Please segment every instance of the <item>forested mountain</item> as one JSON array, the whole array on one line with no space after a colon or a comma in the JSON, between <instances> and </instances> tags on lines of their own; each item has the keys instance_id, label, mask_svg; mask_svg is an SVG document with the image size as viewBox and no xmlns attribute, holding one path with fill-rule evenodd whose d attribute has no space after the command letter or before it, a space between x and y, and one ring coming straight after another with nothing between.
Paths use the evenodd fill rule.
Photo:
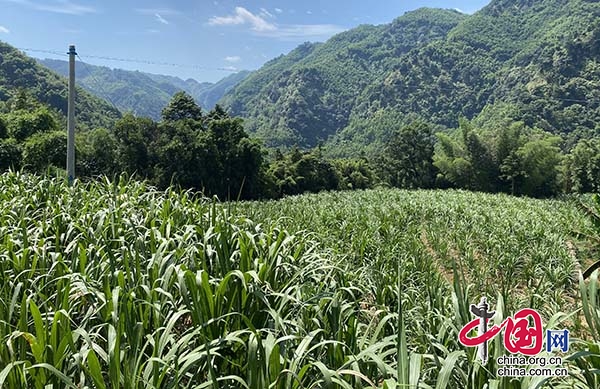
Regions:
<instances>
[{"instance_id":1,"label":"forested mountain","mask_svg":"<svg viewBox=\"0 0 600 389\"><path fill-rule=\"evenodd\" d=\"M80 62L76 63L76 74L78 81L86 90L111 102L123 112L131 112L139 116L143 116L158 120L162 109L167 105L174 94L179 91L186 91L206 110L210 110L223 95L249 74L245 71L233 74L216 83L200 82L193 79L183 80L177 77L111 68L86 64ZM38 62L64 76L68 76L68 61L45 59Z\"/></svg>"},{"instance_id":2,"label":"forested mountain","mask_svg":"<svg viewBox=\"0 0 600 389\"><path fill-rule=\"evenodd\" d=\"M199 82L191 78L184 80L178 77L160 74L142 73L158 84L171 95L179 91L185 91L192 96L196 98L211 87L214 83L206 82Z\"/></svg>"},{"instance_id":3,"label":"forested mountain","mask_svg":"<svg viewBox=\"0 0 600 389\"><path fill-rule=\"evenodd\" d=\"M239 71L241 72L234 73L209 86L200 93L195 95L190 92L195 98L200 106L207 110L212 108L222 99L225 94L231 90L252 73L248 71Z\"/></svg>"},{"instance_id":4,"label":"forested mountain","mask_svg":"<svg viewBox=\"0 0 600 389\"><path fill-rule=\"evenodd\" d=\"M248 71L240 71L227 76L215 83L204 82L200 83L193 79L183 80L177 77L147 73L146 75L155 81L160 83L169 88L175 87L175 92L180 91L185 91L192 96L201 107L206 110L211 110L224 95L247 77L251 73Z\"/></svg>"},{"instance_id":5,"label":"forested mountain","mask_svg":"<svg viewBox=\"0 0 600 389\"><path fill-rule=\"evenodd\" d=\"M471 16L448 10L422 9L407 13L387 25L359 27L335 36L323 44L304 44L293 51L268 63L237 86L222 101L232 114L247 118L248 129L265 139L267 145L311 147L323 142L330 153L340 155L374 151L399 127L419 117L441 128L456 128L460 117L475 118L481 127L493 127L501 119L523 120L526 125L559 134L571 133L575 137L595 131L600 114L600 4L594 1L576 0L494 0L487 6Z\"/></svg>"},{"instance_id":6,"label":"forested mountain","mask_svg":"<svg viewBox=\"0 0 600 389\"><path fill-rule=\"evenodd\" d=\"M67 107L68 84L66 79L40 65L34 60L7 44L0 42L0 106L11 97L15 96L19 92L27 93L33 98L55 110L61 115L66 116ZM76 117L79 129L88 129L100 127L111 127L120 116L119 111L103 100L83 90L78 88L76 99L78 106Z\"/></svg>"}]
</instances>

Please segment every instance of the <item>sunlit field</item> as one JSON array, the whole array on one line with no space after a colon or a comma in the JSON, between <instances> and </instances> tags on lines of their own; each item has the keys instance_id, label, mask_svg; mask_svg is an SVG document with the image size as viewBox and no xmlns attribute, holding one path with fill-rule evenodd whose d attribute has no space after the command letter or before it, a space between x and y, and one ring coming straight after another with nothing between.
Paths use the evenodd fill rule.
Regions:
<instances>
[{"instance_id":1,"label":"sunlit field","mask_svg":"<svg viewBox=\"0 0 600 389\"><path fill-rule=\"evenodd\" d=\"M594 259L588 237L594 227L580 207L580 199L540 200L457 191L405 191L386 189L296 196L275 202L224 203L173 190L162 192L132 180L90 182L68 187L61 180L14 173L0 175L0 386L8 388L82 387L97 388L458 388L597 387L600 364L600 306L597 301L597 277L581 282L578 273ZM473 319L468 306L486 296L501 319L525 307L541 312L545 326L571 329L571 348L565 357L570 376L559 380L497 378L495 359L506 353L499 338L490 343L490 362L482 367L475 350L459 344L458 331Z\"/></svg>"}]
</instances>

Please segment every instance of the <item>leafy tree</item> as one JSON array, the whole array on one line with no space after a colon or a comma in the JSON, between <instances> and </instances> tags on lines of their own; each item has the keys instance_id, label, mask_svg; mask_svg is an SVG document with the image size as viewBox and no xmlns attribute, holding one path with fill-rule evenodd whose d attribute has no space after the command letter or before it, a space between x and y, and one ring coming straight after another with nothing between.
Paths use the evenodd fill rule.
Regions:
<instances>
[{"instance_id":1,"label":"leafy tree","mask_svg":"<svg viewBox=\"0 0 600 389\"><path fill-rule=\"evenodd\" d=\"M6 108L6 112L23 111L32 111L42 106L41 102L35 97L32 90L20 87L13 91L5 103Z\"/></svg>"},{"instance_id":2,"label":"leafy tree","mask_svg":"<svg viewBox=\"0 0 600 389\"><path fill-rule=\"evenodd\" d=\"M435 180L435 168L433 164L434 146L435 142L431 126L424 122L418 121L404 127L395 133L385 148L383 158L380 163L384 178L393 186L403 188L429 188L433 187Z\"/></svg>"},{"instance_id":3,"label":"leafy tree","mask_svg":"<svg viewBox=\"0 0 600 389\"><path fill-rule=\"evenodd\" d=\"M0 116L0 139L6 138L8 136L8 132L7 127L1 115Z\"/></svg>"},{"instance_id":4,"label":"leafy tree","mask_svg":"<svg viewBox=\"0 0 600 389\"><path fill-rule=\"evenodd\" d=\"M208 121L217 120L227 119L231 116L225 111L221 105L217 104L207 115L207 119Z\"/></svg>"},{"instance_id":5,"label":"leafy tree","mask_svg":"<svg viewBox=\"0 0 600 389\"><path fill-rule=\"evenodd\" d=\"M226 118L209 121L208 129L216 148L217 154L215 158L219 163L220 169L217 173L218 180L215 192L222 198L231 198L240 195L244 198L254 197L259 189L260 176L263 166L263 152L261 147L256 141L250 140L243 128L241 119Z\"/></svg>"},{"instance_id":6,"label":"leafy tree","mask_svg":"<svg viewBox=\"0 0 600 389\"><path fill-rule=\"evenodd\" d=\"M3 171L9 169L9 168L18 169L21 167L22 157L22 146L15 139L9 138L7 139L0 139L0 170Z\"/></svg>"},{"instance_id":7,"label":"leafy tree","mask_svg":"<svg viewBox=\"0 0 600 389\"><path fill-rule=\"evenodd\" d=\"M200 148L198 134L198 128L191 126L185 119L177 122L163 122L159 127L159 134L153 150L156 154L156 162L153 168L154 183L160 187L166 187L173 183L188 188L199 190L203 176L207 174L200 162L205 154L205 150L214 150L206 142Z\"/></svg>"},{"instance_id":8,"label":"leafy tree","mask_svg":"<svg viewBox=\"0 0 600 389\"><path fill-rule=\"evenodd\" d=\"M584 139L579 141L566 160L566 174L572 191L583 193L596 192L600 192L600 139L597 138L588 140Z\"/></svg>"},{"instance_id":9,"label":"leafy tree","mask_svg":"<svg viewBox=\"0 0 600 389\"><path fill-rule=\"evenodd\" d=\"M67 134L63 131L55 131L53 132L37 133L32 136L24 143L23 154L23 166L29 170L37 172L41 172L50 167L64 168L66 162L67 140Z\"/></svg>"},{"instance_id":10,"label":"leafy tree","mask_svg":"<svg viewBox=\"0 0 600 389\"><path fill-rule=\"evenodd\" d=\"M517 150L515 154L516 164L523 173L523 182L518 192L523 195L542 197L554 195L558 192L558 181L559 167L563 157L560 149L558 146L561 141L559 137L548 136L544 138L531 140Z\"/></svg>"},{"instance_id":11,"label":"leafy tree","mask_svg":"<svg viewBox=\"0 0 600 389\"><path fill-rule=\"evenodd\" d=\"M46 107L40 106L31 111L27 109L19 109L11 112L5 116L7 131L9 136L19 141L22 141L34 134L44 132L50 132L60 130L54 115Z\"/></svg>"},{"instance_id":12,"label":"leafy tree","mask_svg":"<svg viewBox=\"0 0 600 389\"><path fill-rule=\"evenodd\" d=\"M254 140L250 140L243 127L242 119L232 118L218 105L204 118L201 114L200 109L186 93L178 93L164 111L164 119L159 125L148 119L141 119L128 115L118 122L115 131L118 144L118 155L124 169L130 172L136 171L161 188L176 184L184 188L203 191L207 195L216 195L222 198L235 198L239 195L244 199L260 197L264 181L264 153L261 145Z\"/></svg>"},{"instance_id":13,"label":"leafy tree","mask_svg":"<svg viewBox=\"0 0 600 389\"><path fill-rule=\"evenodd\" d=\"M147 178L151 177L152 168L156 162L156 155L154 149L154 144L158 137L158 129L157 124L150 119L144 118L137 118L130 114L126 114L123 118L118 121L115 126L114 133L117 143L117 156L122 169L131 174L136 173Z\"/></svg>"},{"instance_id":14,"label":"leafy tree","mask_svg":"<svg viewBox=\"0 0 600 389\"><path fill-rule=\"evenodd\" d=\"M279 196L299 194L307 192L317 192L325 190L329 190L346 189L345 185L334 163L324 157L318 149L306 152L302 152L297 148L295 148L282 158L272 162L269 168L269 174L273 177ZM355 176L358 182L359 177Z\"/></svg>"},{"instance_id":15,"label":"leafy tree","mask_svg":"<svg viewBox=\"0 0 600 389\"><path fill-rule=\"evenodd\" d=\"M192 120L200 122L203 120L201 109L196 103L192 96L183 91L181 91L174 94L170 102L162 111L162 117L163 121L174 122L186 119Z\"/></svg>"},{"instance_id":16,"label":"leafy tree","mask_svg":"<svg viewBox=\"0 0 600 389\"><path fill-rule=\"evenodd\" d=\"M470 138L469 132L473 130L463 128L458 130L451 135L442 133L437 134L438 140L437 149L434 155L434 165L439 171L437 179L439 185L444 186L448 184L455 187L476 190L481 189L476 186L478 183L476 170L479 166L473 165L471 153L464 141ZM472 139L471 143L479 143L478 138ZM471 145L471 149L478 149Z\"/></svg>"},{"instance_id":17,"label":"leafy tree","mask_svg":"<svg viewBox=\"0 0 600 389\"><path fill-rule=\"evenodd\" d=\"M523 184L524 179L527 177L527 172L523 170L524 168L522 165L521 160L518 154L514 151L509 154L502 162L500 169L501 174L500 179L510 182L510 193L513 195L517 194L517 188L520 188Z\"/></svg>"},{"instance_id":18,"label":"leafy tree","mask_svg":"<svg viewBox=\"0 0 600 389\"><path fill-rule=\"evenodd\" d=\"M525 136L528 130L525 126L523 122L514 122L512 123L507 123L499 128L495 128L492 135L495 134L492 146L491 146L494 152L494 159L499 165L516 150L526 142Z\"/></svg>"},{"instance_id":19,"label":"leafy tree","mask_svg":"<svg viewBox=\"0 0 600 389\"><path fill-rule=\"evenodd\" d=\"M491 152L489 148L474 131L467 121L461 121L461 127L466 153L466 159L469 163L471 167L470 181L468 185L469 189L485 191L496 191L496 180L498 176L498 170L493 160Z\"/></svg>"},{"instance_id":20,"label":"leafy tree","mask_svg":"<svg viewBox=\"0 0 600 389\"><path fill-rule=\"evenodd\" d=\"M451 134L437 134L439 139L434 157L434 165L439 169L442 182L447 182L456 187L474 190L493 191L508 191L513 194L542 197L556 194L558 190L559 169L563 156L559 146L562 141L560 138L538 129L530 129L520 122L510 124L504 123L503 128L493 131L485 131L480 134L476 133L468 122L462 121L461 128Z\"/></svg>"},{"instance_id":21,"label":"leafy tree","mask_svg":"<svg viewBox=\"0 0 600 389\"><path fill-rule=\"evenodd\" d=\"M434 164L440 171L438 182L447 182L454 186L471 190L486 191L497 191L498 167L493 157L492 145L489 140L485 141L474 129L471 123L464 119L460 119L460 128L451 135L438 133L438 142L437 151L434 156Z\"/></svg>"},{"instance_id":22,"label":"leafy tree","mask_svg":"<svg viewBox=\"0 0 600 389\"><path fill-rule=\"evenodd\" d=\"M378 178L375 172L366 159L335 159L333 162L340 178L340 189L366 189L373 188L378 181Z\"/></svg>"},{"instance_id":23,"label":"leafy tree","mask_svg":"<svg viewBox=\"0 0 600 389\"><path fill-rule=\"evenodd\" d=\"M77 168L81 175L88 176L106 175L109 176L119 172L118 149L118 143L113 133L108 130L103 128L99 128L88 132L76 139L76 144L79 152L76 158Z\"/></svg>"},{"instance_id":24,"label":"leafy tree","mask_svg":"<svg viewBox=\"0 0 600 389\"><path fill-rule=\"evenodd\" d=\"M325 190L333 190L338 189L340 180L336 170L332 163L326 160L316 153L306 153L297 163L295 168L296 172L296 180L300 193L307 192L317 192Z\"/></svg>"}]
</instances>

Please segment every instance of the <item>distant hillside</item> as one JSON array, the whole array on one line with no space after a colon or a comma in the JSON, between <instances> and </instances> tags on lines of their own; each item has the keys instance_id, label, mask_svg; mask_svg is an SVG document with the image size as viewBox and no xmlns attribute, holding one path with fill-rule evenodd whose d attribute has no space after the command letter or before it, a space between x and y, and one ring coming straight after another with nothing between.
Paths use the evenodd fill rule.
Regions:
<instances>
[{"instance_id":1,"label":"distant hillside","mask_svg":"<svg viewBox=\"0 0 600 389\"><path fill-rule=\"evenodd\" d=\"M170 87L174 86L176 91L184 90L194 97L197 102L203 109L208 110L212 109L224 95L247 77L252 72L246 71L241 71L227 76L215 83L210 83L206 82L200 83L192 79L183 80L179 78L171 76L151 74L146 75L155 81L165 85L165 87Z\"/></svg>"},{"instance_id":2,"label":"distant hillside","mask_svg":"<svg viewBox=\"0 0 600 389\"><path fill-rule=\"evenodd\" d=\"M239 71L241 72L234 73L224 78L207 88L197 95L193 95L203 109L212 109L223 97L227 93L245 79L252 72L246 71Z\"/></svg>"},{"instance_id":3,"label":"distant hillside","mask_svg":"<svg viewBox=\"0 0 600 389\"><path fill-rule=\"evenodd\" d=\"M171 76L151 74L137 71L133 71L83 64L79 62L76 67L76 74L78 81L85 89L94 94L110 101L123 112L130 111L139 116L143 116L158 120L161 112L176 92L183 90L190 94L206 110L211 109L222 96L246 76L250 72L241 72L231 75L216 83L201 83L192 79L183 80L179 78ZM45 59L38 62L62 75L68 75L68 61Z\"/></svg>"},{"instance_id":4,"label":"distant hillside","mask_svg":"<svg viewBox=\"0 0 600 389\"><path fill-rule=\"evenodd\" d=\"M0 42L0 101L5 101L20 90L25 90L32 94L39 101L55 109L66 117L67 107L68 84L66 79L49 70L32 59L6 43ZM120 116L120 112L103 100L83 90L78 89L76 98L77 104L76 117L79 129L88 129L100 127L111 127Z\"/></svg>"},{"instance_id":5,"label":"distant hillside","mask_svg":"<svg viewBox=\"0 0 600 389\"><path fill-rule=\"evenodd\" d=\"M415 48L424 46L433 41L444 38L448 32L468 17L456 11L423 9L408 14L387 25L375 26L364 25L335 36L323 44L305 43L287 55L271 61L250 76L224 98L223 102L233 113L247 118L251 129L267 140L267 144L274 146L296 144L306 147L314 146L347 126L352 112L362 92L370 85L383 78L390 69L405 55Z\"/></svg>"},{"instance_id":6,"label":"distant hillside","mask_svg":"<svg viewBox=\"0 0 600 389\"><path fill-rule=\"evenodd\" d=\"M441 127L457 127L459 117L478 118L481 125L494 124L498 117L508 117L556 133L586 133L595 131L600 112L600 3L581 0L493 0L487 7L470 16L450 10L422 9L407 13L387 25L358 27L335 36L323 44L304 44L286 55L269 62L228 93L222 101L232 114L245 117L250 130L264 138L268 145L311 147L323 142L331 154L346 155L377 150L393 131L406 122L418 117Z\"/></svg>"}]
</instances>

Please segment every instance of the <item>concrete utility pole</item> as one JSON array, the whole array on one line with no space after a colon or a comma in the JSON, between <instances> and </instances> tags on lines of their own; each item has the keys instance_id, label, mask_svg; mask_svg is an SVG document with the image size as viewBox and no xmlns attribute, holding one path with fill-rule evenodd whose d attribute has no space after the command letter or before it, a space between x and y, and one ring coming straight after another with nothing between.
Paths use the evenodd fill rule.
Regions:
<instances>
[{"instance_id":1,"label":"concrete utility pole","mask_svg":"<svg viewBox=\"0 0 600 389\"><path fill-rule=\"evenodd\" d=\"M75 95L75 57L77 54L75 49L75 45L69 45L69 81L68 104L68 122L67 126L68 128L67 151L67 176L69 185L72 185L75 177L75 107L74 103Z\"/></svg>"}]
</instances>

